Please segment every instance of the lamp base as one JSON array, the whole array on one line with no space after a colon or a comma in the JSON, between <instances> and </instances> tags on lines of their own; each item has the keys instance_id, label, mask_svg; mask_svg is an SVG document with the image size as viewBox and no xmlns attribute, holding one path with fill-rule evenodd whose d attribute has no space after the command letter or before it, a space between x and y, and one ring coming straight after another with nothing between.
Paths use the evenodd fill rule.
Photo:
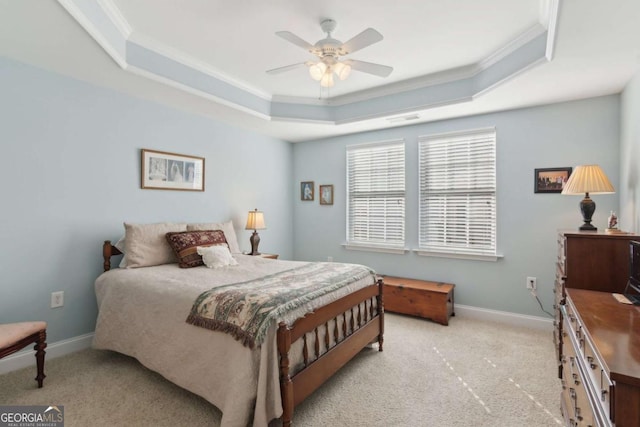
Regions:
<instances>
[{"instance_id":1,"label":"lamp base","mask_svg":"<svg viewBox=\"0 0 640 427\"><path fill-rule=\"evenodd\" d=\"M589 193L586 193L584 199L580 203L580 208L583 218L584 223L579 229L582 231L597 231L597 227L596 227L591 224L593 213L595 212L596 206L595 202L589 197Z\"/></svg>"},{"instance_id":2,"label":"lamp base","mask_svg":"<svg viewBox=\"0 0 640 427\"><path fill-rule=\"evenodd\" d=\"M584 231L597 231L597 227L594 226L589 223L586 223L579 227L579 230Z\"/></svg>"},{"instance_id":3,"label":"lamp base","mask_svg":"<svg viewBox=\"0 0 640 427\"><path fill-rule=\"evenodd\" d=\"M260 252L258 252L258 246L260 241L260 237L256 230L255 229L250 238L251 247L252 249L250 254L249 255L255 256L260 255Z\"/></svg>"}]
</instances>

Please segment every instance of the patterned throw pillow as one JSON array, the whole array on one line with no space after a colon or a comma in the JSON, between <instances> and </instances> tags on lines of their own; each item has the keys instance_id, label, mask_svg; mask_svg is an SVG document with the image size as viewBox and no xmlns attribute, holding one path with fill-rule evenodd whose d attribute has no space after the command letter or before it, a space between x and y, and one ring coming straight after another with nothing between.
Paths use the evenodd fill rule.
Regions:
<instances>
[{"instance_id":1,"label":"patterned throw pillow","mask_svg":"<svg viewBox=\"0 0 640 427\"><path fill-rule=\"evenodd\" d=\"M199 266L204 264L201 256L197 252L197 246L204 247L216 245L223 245L228 247L223 230L200 230L198 231L172 232L166 233L166 238L169 244L178 258L179 262L179 267L184 268L189 268Z\"/></svg>"}]
</instances>

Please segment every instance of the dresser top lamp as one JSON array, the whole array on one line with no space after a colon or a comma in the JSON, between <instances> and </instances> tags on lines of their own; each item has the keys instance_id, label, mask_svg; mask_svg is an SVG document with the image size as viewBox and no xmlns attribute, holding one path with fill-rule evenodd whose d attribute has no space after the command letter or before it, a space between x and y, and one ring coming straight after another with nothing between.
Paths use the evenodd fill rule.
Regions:
<instances>
[{"instance_id":1,"label":"dresser top lamp","mask_svg":"<svg viewBox=\"0 0 640 427\"><path fill-rule=\"evenodd\" d=\"M260 252L258 250L258 246L260 241L260 237L257 231L258 230L266 229L264 218L264 214L256 208L254 211L249 211L246 225L245 230L254 230L250 238L251 248L251 253L248 255L260 255Z\"/></svg>"},{"instance_id":2,"label":"dresser top lamp","mask_svg":"<svg viewBox=\"0 0 640 427\"><path fill-rule=\"evenodd\" d=\"M562 190L562 195L585 195L584 199L580 202L580 210L582 214L584 224L578 228L583 231L597 231L597 228L591 224L596 205L594 201L590 198L590 194L611 194L615 193L614 188L604 172L598 165L580 165L576 166Z\"/></svg>"}]
</instances>

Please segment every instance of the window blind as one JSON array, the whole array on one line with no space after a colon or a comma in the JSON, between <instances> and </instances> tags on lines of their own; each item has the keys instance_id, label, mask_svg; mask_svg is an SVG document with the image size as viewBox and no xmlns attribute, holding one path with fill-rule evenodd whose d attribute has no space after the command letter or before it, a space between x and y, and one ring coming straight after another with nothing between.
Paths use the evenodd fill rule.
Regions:
<instances>
[{"instance_id":1,"label":"window blind","mask_svg":"<svg viewBox=\"0 0 640 427\"><path fill-rule=\"evenodd\" d=\"M347 181L348 197L347 220L347 243L357 244L396 247L404 247L405 197L405 159L404 140L347 147Z\"/></svg>"},{"instance_id":2,"label":"window blind","mask_svg":"<svg viewBox=\"0 0 640 427\"><path fill-rule=\"evenodd\" d=\"M419 138L420 200L419 227L419 248L426 251L467 254L472 255L496 255L496 134L494 129L437 136L424 136Z\"/></svg>"}]
</instances>

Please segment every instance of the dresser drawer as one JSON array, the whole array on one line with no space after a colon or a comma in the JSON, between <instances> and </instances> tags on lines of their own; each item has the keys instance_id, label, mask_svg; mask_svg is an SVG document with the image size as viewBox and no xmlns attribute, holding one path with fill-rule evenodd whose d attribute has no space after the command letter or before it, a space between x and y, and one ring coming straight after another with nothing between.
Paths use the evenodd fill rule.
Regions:
<instances>
[{"instance_id":1,"label":"dresser drawer","mask_svg":"<svg viewBox=\"0 0 640 427\"><path fill-rule=\"evenodd\" d=\"M588 336L585 336L585 342L583 358L586 372L589 377L593 390L594 398L598 400L601 408L603 418L610 419L611 411L611 392L613 384L610 379L609 375L604 364L595 349Z\"/></svg>"},{"instance_id":2,"label":"dresser drawer","mask_svg":"<svg viewBox=\"0 0 640 427\"><path fill-rule=\"evenodd\" d=\"M587 379L583 371L580 361L580 355L575 350L575 340L572 338L568 319L565 319L564 330L564 341L565 345L563 349L562 362L562 371L563 375L562 384L563 389L561 403L563 400L566 406L564 414L565 418L570 426L600 426L601 424L597 422L596 409L593 404L593 400L590 396Z\"/></svg>"},{"instance_id":3,"label":"dresser drawer","mask_svg":"<svg viewBox=\"0 0 640 427\"><path fill-rule=\"evenodd\" d=\"M565 276L567 270L566 261L567 257L566 248L567 248L566 243L566 238L563 234L559 234L557 244L558 251L557 256L557 265L560 272L560 276Z\"/></svg>"}]
</instances>

